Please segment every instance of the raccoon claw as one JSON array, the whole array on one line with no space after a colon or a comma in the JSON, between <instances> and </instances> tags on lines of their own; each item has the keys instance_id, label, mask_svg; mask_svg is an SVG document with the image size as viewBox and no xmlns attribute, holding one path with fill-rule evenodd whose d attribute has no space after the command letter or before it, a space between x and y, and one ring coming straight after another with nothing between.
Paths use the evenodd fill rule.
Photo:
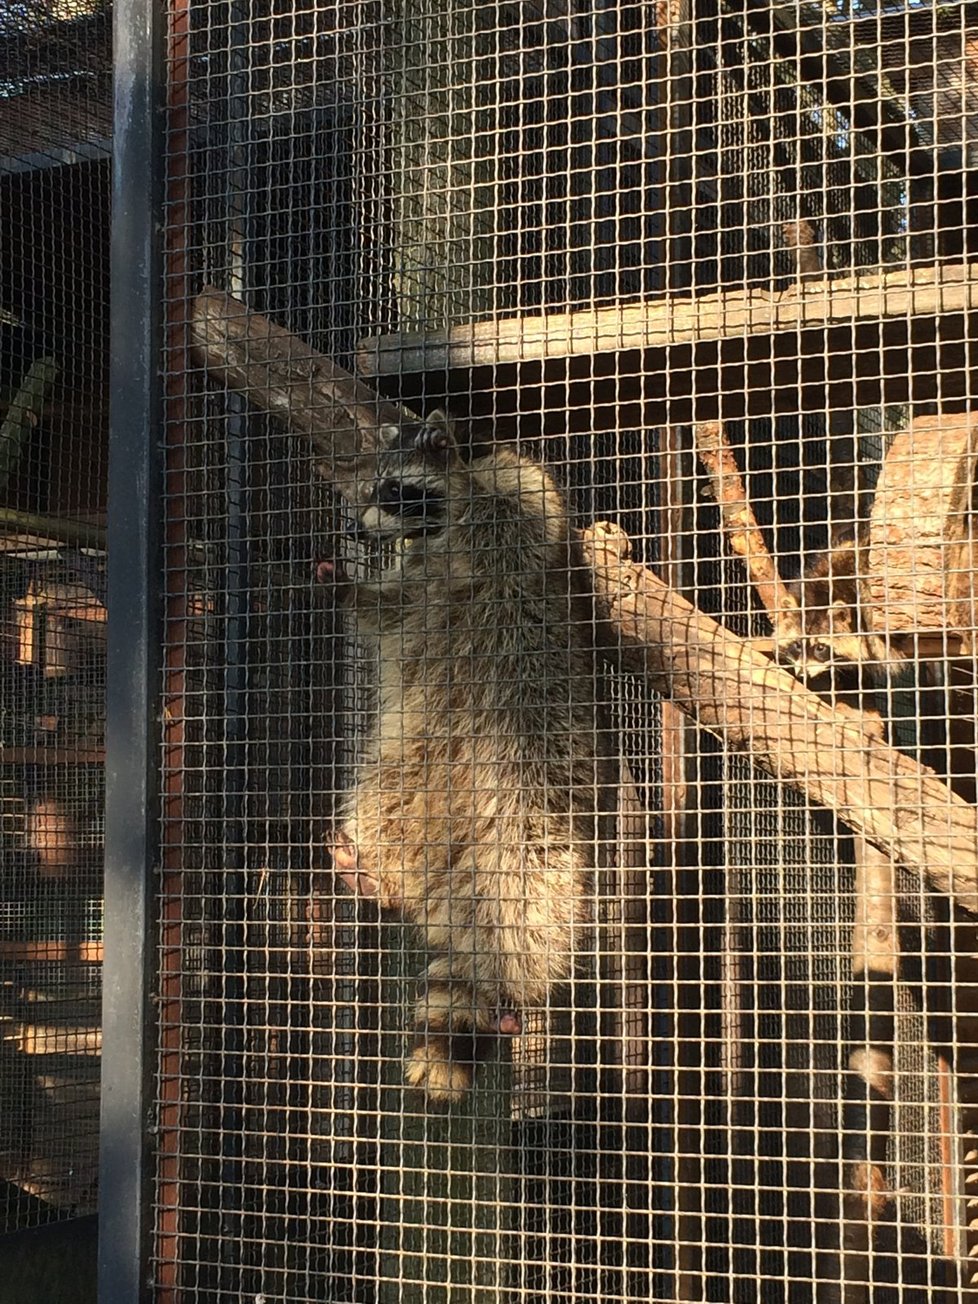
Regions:
<instances>
[{"instance_id":1,"label":"raccoon claw","mask_svg":"<svg viewBox=\"0 0 978 1304\"><path fill-rule=\"evenodd\" d=\"M356 847L350 838L343 832L338 832L330 849L334 869L340 879L359 896L374 897L378 894L378 883L375 877L358 869L358 855Z\"/></svg>"},{"instance_id":2,"label":"raccoon claw","mask_svg":"<svg viewBox=\"0 0 978 1304\"><path fill-rule=\"evenodd\" d=\"M436 425L425 425L416 436L415 443L415 448L420 455L442 463L446 462L453 445L453 439L451 434L445 427Z\"/></svg>"}]
</instances>

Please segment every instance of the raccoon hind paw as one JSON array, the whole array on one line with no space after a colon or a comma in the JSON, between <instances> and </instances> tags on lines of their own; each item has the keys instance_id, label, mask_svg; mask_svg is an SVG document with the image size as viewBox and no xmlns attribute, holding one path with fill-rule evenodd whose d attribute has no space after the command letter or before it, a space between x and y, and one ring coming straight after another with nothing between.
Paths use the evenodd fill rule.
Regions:
<instances>
[{"instance_id":1,"label":"raccoon hind paw","mask_svg":"<svg viewBox=\"0 0 978 1304\"><path fill-rule=\"evenodd\" d=\"M405 1062L405 1080L409 1086L423 1090L430 1101L436 1104L454 1105L462 1102L472 1086L474 1073L473 1064L455 1058L452 1053L452 1038L439 1036L423 1039L412 1049Z\"/></svg>"},{"instance_id":2,"label":"raccoon hind paw","mask_svg":"<svg viewBox=\"0 0 978 1304\"><path fill-rule=\"evenodd\" d=\"M483 1005L468 1009L471 997L467 995L458 1005L459 990L451 988L437 989L420 1002L416 1014L417 1038L405 1064L405 1079L410 1086L422 1089L433 1103L455 1104L462 1100L471 1087L477 1065L490 1054L495 1039L519 1036L524 1028L518 1011L507 1006L492 1011Z\"/></svg>"},{"instance_id":3,"label":"raccoon hind paw","mask_svg":"<svg viewBox=\"0 0 978 1304\"><path fill-rule=\"evenodd\" d=\"M363 897L377 897L379 890L379 884L375 876L360 868L358 851L356 846L344 830L340 829L334 833L333 841L329 848L333 866L338 878L357 895Z\"/></svg>"}]
</instances>

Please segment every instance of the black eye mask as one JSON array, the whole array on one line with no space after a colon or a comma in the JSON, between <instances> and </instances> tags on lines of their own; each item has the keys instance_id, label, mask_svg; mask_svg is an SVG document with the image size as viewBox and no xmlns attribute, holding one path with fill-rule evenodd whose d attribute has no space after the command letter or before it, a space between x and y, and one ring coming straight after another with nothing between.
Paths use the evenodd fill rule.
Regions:
<instances>
[{"instance_id":1,"label":"black eye mask","mask_svg":"<svg viewBox=\"0 0 978 1304\"><path fill-rule=\"evenodd\" d=\"M440 525L444 510L444 499L442 495L421 485L389 478L379 483L375 493L377 505L388 514L425 524L429 528L436 528Z\"/></svg>"}]
</instances>

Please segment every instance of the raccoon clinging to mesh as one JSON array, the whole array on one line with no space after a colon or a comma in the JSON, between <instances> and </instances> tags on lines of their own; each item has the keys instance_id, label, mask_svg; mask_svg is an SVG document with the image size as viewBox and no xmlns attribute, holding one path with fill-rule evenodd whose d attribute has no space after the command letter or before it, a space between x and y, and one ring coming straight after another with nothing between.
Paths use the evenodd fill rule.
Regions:
<instances>
[{"instance_id":1,"label":"raccoon clinging to mesh","mask_svg":"<svg viewBox=\"0 0 978 1304\"><path fill-rule=\"evenodd\" d=\"M484 1036L519 1031L519 1010L543 1004L551 987L570 975L574 931L588 918L601 800L613 773L601 755L601 720L595 690L594 623L585 568L561 494L543 467L504 447L464 462L447 416L438 412L422 423L386 428L358 498L359 532L393 548L395 557L375 582L358 583L336 574L342 600L355 612L357 633L375 637L379 650L376 718L354 786L340 806L333 864L346 883L421 926L431 956L414 1013L415 1040L406 1061L406 1079L436 1101L453 1102L466 1094Z\"/></svg>"}]
</instances>

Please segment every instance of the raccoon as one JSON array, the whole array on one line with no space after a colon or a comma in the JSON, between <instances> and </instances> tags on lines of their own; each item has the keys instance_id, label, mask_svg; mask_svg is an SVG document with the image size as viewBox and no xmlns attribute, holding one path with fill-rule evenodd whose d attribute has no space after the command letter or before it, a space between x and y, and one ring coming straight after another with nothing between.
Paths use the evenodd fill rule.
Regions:
<instances>
[{"instance_id":1,"label":"raccoon","mask_svg":"<svg viewBox=\"0 0 978 1304\"><path fill-rule=\"evenodd\" d=\"M422 423L385 428L367 480L357 488L358 531L395 554L375 582L353 582L337 571L340 600L354 613L356 633L376 640L379 655L376 718L352 789L341 803L332 850L334 867L346 884L422 928L430 958L413 1016L415 1039L406 1060L405 1079L435 1102L452 1103L464 1098L487 1035L520 1031L520 1011L543 1004L552 986L570 977L575 931L589 919L593 868L614 768L602 750L603 712L597 700L595 625L586 568L561 494L544 467L503 446L464 462L448 417L439 411Z\"/></svg>"},{"instance_id":2,"label":"raccoon","mask_svg":"<svg viewBox=\"0 0 978 1304\"><path fill-rule=\"evenodd\" d=\"M777 659L805 683L831 676L844 681L841 686L877 689L904 678L910 666L909 658L884 635L872 629L865 615L861 577L866 558L859 532L839 538L832 547L810 559L801 578L788 586L798 602L802 630L777 644Z\"/></svg>"}]
</instances>

